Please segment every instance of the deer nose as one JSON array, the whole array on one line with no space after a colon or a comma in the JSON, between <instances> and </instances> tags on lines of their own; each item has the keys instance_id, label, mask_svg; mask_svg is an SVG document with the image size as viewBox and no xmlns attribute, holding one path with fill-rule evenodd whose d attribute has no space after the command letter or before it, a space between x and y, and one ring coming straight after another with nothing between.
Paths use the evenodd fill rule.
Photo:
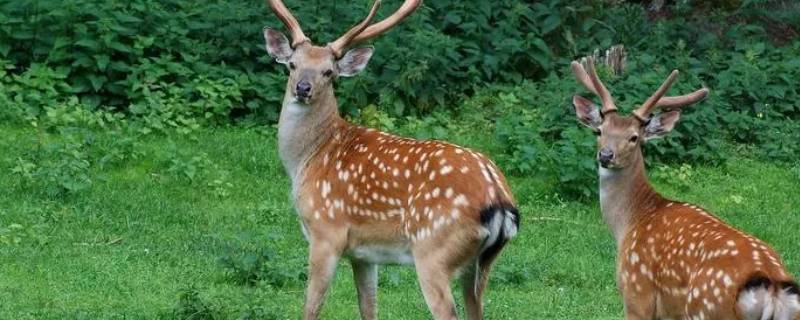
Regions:
<instances>
[{"instance_id":1,"label":"deer nose","mask_svg":"<svg viewBox=\"0 0 800 320\"><path fill-rule=\"evenodd\" d=\"M312 86L311 85L308 81L301 81L297 84L296 89L296 94L301 97L309 97L311 93Z\"/></svg>"},{"instance_id":2,"label":"deer nose","mask_svg":"<svg viewBox=\"0 0 800 320\"><path fill-rule=\"evenodd\" d=\"M613 151L607 148L602 148L598 153L598 160L603 167L606 167L610 164L614 157L614 155Z\"/></svg>"}]
</instances>

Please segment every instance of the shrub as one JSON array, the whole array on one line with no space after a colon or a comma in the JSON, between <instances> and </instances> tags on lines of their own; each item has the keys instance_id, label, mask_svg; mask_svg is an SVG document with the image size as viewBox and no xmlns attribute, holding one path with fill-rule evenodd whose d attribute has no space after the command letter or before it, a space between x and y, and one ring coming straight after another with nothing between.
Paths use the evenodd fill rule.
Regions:
<instances>
[{"instance_id":1,"label":"shrub","mask_svg":"<svg viewBox=\"0 0 800 320\"><path fill-rule=\"evenodd\" d=\"M677 128L666 139L652 141L644 146L648 161L665 162L691 162L713 164L725 161L728 155L723 152L724 141L729 140L753 145L762 157L775 160L792 161L800 149L794 141L800 137L797 88L783 77L800 77L798 71L797 46L765 49L770 45L760 44L741 52L733 51L714 58L713 63L702 64L679 58L690 54L678 44L675 60L666 60L647 53L632 52L629 58L628 72L618 76L612 75L601 67L601 74L621 110L626 113L647 98L663 80L671 68L687 70L669 93L674 94L686 93L703 86L711 87L711 95L707 100L686 109ZM505 167L518 174L535 174L555 178L562 193L579 197L591 196L596 192L595 167L593 157L595 142L588 129L579 128L569 99L574 92L598 100L576 83L571 74L564 70L561 76L552 75L539 82L524 82L520 85L491 87L479 92L467 105L477 104L491 117L493 113L498 113L495 130L503 154L497 157Z\"/></svg>"},{"instance_id":2,"label":"shrub","mask_svg":"<svg viewBox=\"0 0 800 320\"><path fill-rule=\"evenodd\" d=\"M646 145L647 161L666 162L677 161L716 164L727 159L722 147L727 140L752 145L764 158L791 162L800 151L800 108L796 79L800 78L800 43L797 39L800 6L782 1L729 1L725 9L714 9L695 2L679 1L656 12L648 11L643 1L592 1L552 0L532 2L505 0L475 3L445 0L429 2L374 44L378 52L364 75L338 83L338 96L344 113L357 122L422 138L447 137L453 140L478 128L494 131L499 146L491 146L490 155L515 174L537 174L557 182L563 192L578 197L589 197L594 191L593 137L574 122L569 97L582 91L566 71L570 60L617 43L625 44L630 53L628 72L618 76L602 73L624 112L647 98L673 67L684 73L670 93L687 92L706 85L712 92L706 102L683 113L681 124L668 138ZM15 173L24 180L54 187L55 193L70 193L92 184L90 168L121 163L140 156L135 143L141 134L189 134L203 126L225 124L235 118L250 124L276 121L285 85L285 69L265 56L260 29L265 25L283 28L264 4L242 1L198 3L176 0L89 1L85 0L0 1L0 121L38 125L46 133L37 150L19 160ZM288 4L308 34L319 44L334 38L364 16L369 6L362 2L343 3L327 1L308 5ZM232 187L225 171L191 155L177 155L168 166L174 174L202 184L223 198ZM114 142L97 138L92 131L111 126ZM400 0L385 5L377 19L393 11ZM50 139L53 133L73 138Z\"/></svg>"},{"instance_id":3,"label":"shrub","mask_svg":"<svg viewBox=\"0 0 800 320\"><path fill-rule=\"evenodd\" d=\"M140 158L143 154L138 145L138 135L130 129L129 123L121 114L101 111L90 111L88 107L78 102L76 98L41 108L41 115L31 118L27 118L35 129L36 134L31 137L31 147L21 156L16 159L11 170L12 175L18 178L22 186L50 197L59 197L76 194L90 188L95 180L96 168L121 164L129 160Z\"/></svg>"},{"instance_id":4,"label":"shrub","mask_svg":"<svg viewBox=\"0 0 800 320\"><path fill-rule=\"evenodd\" d=\"M78 193L91 187L93 180L90 171L91 164L88 150L89 146L89 141L79 134L67 134L60 140L42 143L38 149L31 152L24 157L18 158L11 172L18 177L27 187L44 191L46 195L55 197Z\"/></svg>"},{"instance_id":5,"label":"shrub","mask_svg":"<svg viewBox=\"0 0 800 320\"><path fill-rule=\"evenodd\" d=\"M39 83L29 83L31 90L43 89L41 78L59 80L43 98L75 95L92 108L100 106L123 111L136 104L139 114L149 105L147 94L173 85L177 91L169 93L192 102L191 111L207 119L210 111L215 121L225 121L229 115L252 114L275 122L284 84L281 66L272 62L265 54L260 30L265 25L283 27L264 4L244 1L199 3L177 0L90 1L85 0L29 2L11 1L0 3L0 57L9 61L14 74L31 73ZM606 14L604 3L561 0L532 3L505 0L475 4L456 1L438 1L429 3L376 43L378 52L366 74L353 80L342 82L340 91L345 109L351 112L359 106L377 102L394 116L430 111L437 106L448 107L487 82L512 81L541 76L555 69L563 59L591 49L598 43L609 43L612 32L597 20ZM289 6L318 45L332 40L366 13L368 6L362 2L343 3L325 2L302 6L289 2ZM398 1L386 6L379 14L379 19L396 8ZM579 34L592 34L602 40L581 41ZM36 97L27 97L36 109L43 102Z\"/></svg>"},{"instance_id":6,"label":"shrub","mask_svg":"<svg viewBox=\"0 0 800 320\"><path fill-rule=\"evenodd\" d=\"M225 253L218 258L218 262L229 279L235 283L241 285L251 285L264 284L272 287L281 288L288 285L300 283L306 279L306 272L304 268L298 268L286 262L286 256L279 259L277 254L272 250L268 248L257 249L229 248Z\"/></svg>"},{"instance_id":7,"label":"shrub","mask_svg":"<svg viewBox=\"0 0 800 320\"><path fill-rule=\"evenodd\" d=\"M230 195L230 191L234 186L230 178L230 173L221 166L209 159L208 155L204 153L195 154L181 150L173 150L173 154L168 161L166 172L175 177L181 179L187 179L192 183L198 184L205 188L214 195L220 198L226 197Z\"/></svg>"}]
</instances>

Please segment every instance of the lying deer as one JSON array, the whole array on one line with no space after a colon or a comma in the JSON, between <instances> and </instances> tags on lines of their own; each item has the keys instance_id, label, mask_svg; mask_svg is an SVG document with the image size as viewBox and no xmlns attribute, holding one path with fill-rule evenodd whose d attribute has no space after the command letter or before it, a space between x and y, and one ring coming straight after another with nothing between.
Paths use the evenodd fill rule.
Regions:
<instances>
[{"instance_id":1,"label":"lying deer","mask_svg":"<svg viewBox=\"0 0 800 320\"><path fill-rule=\"evenodd\" d=\"M449 283L457 271L464 271L461 277L468 319L481 319L483 310L481 301L492 263L507 241L517 234L519 219L512 195L500 170L484 156L468 149L437 141L421 141L400 137L350 124L341 118L333 87L335 79L357 75L364 68L375 50L370 46L344 51L350 46L371 39L392 28L420 5L420 0L406 0L397 11L378 23L370 24L379 6L379 1L375 2L366 18L339 38L325 46L316 46L305 36L297 21L280 0L268 0L269 5L291 33L291 43L280 31L264 28L267 51L278 62L288 66L289 73L278 129L279 154L292 184L292 195L309 247L309 273L304 314L305 319L316 319L339 259L344 256L351 261L357 288L360 311L363 319L376 319L377 264L414 264L426 303L436 319L456 319L456 311Z\"/></svg>"},{"instance_id":2,"label":"lying deer","mask_svg":"<svg viewBox=\"0 0 800 320\"><path fill-rule=\"evenodd\" d=\"M578 81L603 101L601 108L581 96L573 96L573 103L579 121L596 132L598 144L600 202L603 218L610 227L618 245L617 280L624 299L625 319L734 319L787 320L794 319L800 309L800 299L798 287L781 262L778 254L763 242L732 227L697 205L664 198L651 187L646 175L641 145L647 141L664 136L673 129L681 114L681 108L705 99L708 89L701 89L683 96L665 97L665 93L678 76L675 70L653 95L629 116L620 115L610 94L598 77L592 59L587 62L588 71L578 62L572 62L572 70ZM650 115L657 107L665 110L654 116Z\"/></svg>"}]
</instances>

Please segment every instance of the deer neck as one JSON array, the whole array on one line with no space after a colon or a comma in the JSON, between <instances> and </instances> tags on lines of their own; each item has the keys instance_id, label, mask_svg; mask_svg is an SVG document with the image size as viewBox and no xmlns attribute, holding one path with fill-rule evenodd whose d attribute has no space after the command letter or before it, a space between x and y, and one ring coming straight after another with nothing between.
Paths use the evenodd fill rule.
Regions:
<instances>
[{"instance_id":1,"label":"deer neck","mask_svg":"<svg viewBox=\"0 0 800 320\"><path fill-rule=\"evenodd\" d=\"M294 191L302 179L306 164L334 135L343 121L339 115L337 102L332 87L324 92L320 92L321 96L311 104L304 104L296 100L287 86L278 126L278 138L279 154L285 169L292 182Z\"/></svg>"},{"instance_id":2,"label":"deer neck","mask_svg":"<svg viewBox=\"0 0 800 320\"><path fill-rule=\"evenodd\" d=\"M599 178L600 202L602 214L605 221L609 226L619 247L630 227L640 218L653 210L661 198L659 194L655 192L648 181L641 151L637 151L633 165L619 169L607 169L599 166Z\"/></svg>"}]
</instances>

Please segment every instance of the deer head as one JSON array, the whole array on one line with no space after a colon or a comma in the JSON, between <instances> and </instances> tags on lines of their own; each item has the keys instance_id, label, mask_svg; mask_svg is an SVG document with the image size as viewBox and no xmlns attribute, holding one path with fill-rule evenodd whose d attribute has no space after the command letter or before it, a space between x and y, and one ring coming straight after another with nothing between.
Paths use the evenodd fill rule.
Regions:
<instances>
[{"instance_id":1,"label":"deer head","mask_svg":"<svg viewBox=\"0 0 800 320\"><path fill-rule=\"evenodd\" d=\"M291 42L280 32L270 28L265 28L264 33L267 51L276 61L285 65L289 68L289 74L287 86L287 99L292 99L306 105L312 105L323 99L333 98L333 90L332 83L339 76L347 77L356 75L364 69L373 53L374 49L370 46L357 48L344 52L352 45L374 38L390 29L416 9L420 5L421 0L406 0L402 6L393 14L380 22L370 25L380 4L380 0L375 1L367 17L344 34L339 38L323 47L314 45L304 34L298 22L280 0L267 0L268 4L289 30L292 38Z\"/></svg>"},{"instance_id":2,"label":"deer head","mask_svg":"<svg viewBox=\"0 0 800 320\"><path fill-rule=\"evenodd\" d=\"M589 58L586 62L588 73L581 63L573 61L571 66L574 74L578 81L590 91L601 98L601 107L597 106L590 100L578 95L573 96L573 103L578 120L596 132L598 144L597 160L602 168L615 169L628 167L641 156L641 144L649 140L662 137L672 130L680 117L681 108L703 100L708 94L708 89L703 88L689 94L678 96L663 96L677 78L678 71L674 70L656 91L638 108L629 117L619 114L616 106L609 92L600 80L596 72L593 59ZM664 110L656 115L651 114L658 109Z\"/></svg>"}]
</instances>

